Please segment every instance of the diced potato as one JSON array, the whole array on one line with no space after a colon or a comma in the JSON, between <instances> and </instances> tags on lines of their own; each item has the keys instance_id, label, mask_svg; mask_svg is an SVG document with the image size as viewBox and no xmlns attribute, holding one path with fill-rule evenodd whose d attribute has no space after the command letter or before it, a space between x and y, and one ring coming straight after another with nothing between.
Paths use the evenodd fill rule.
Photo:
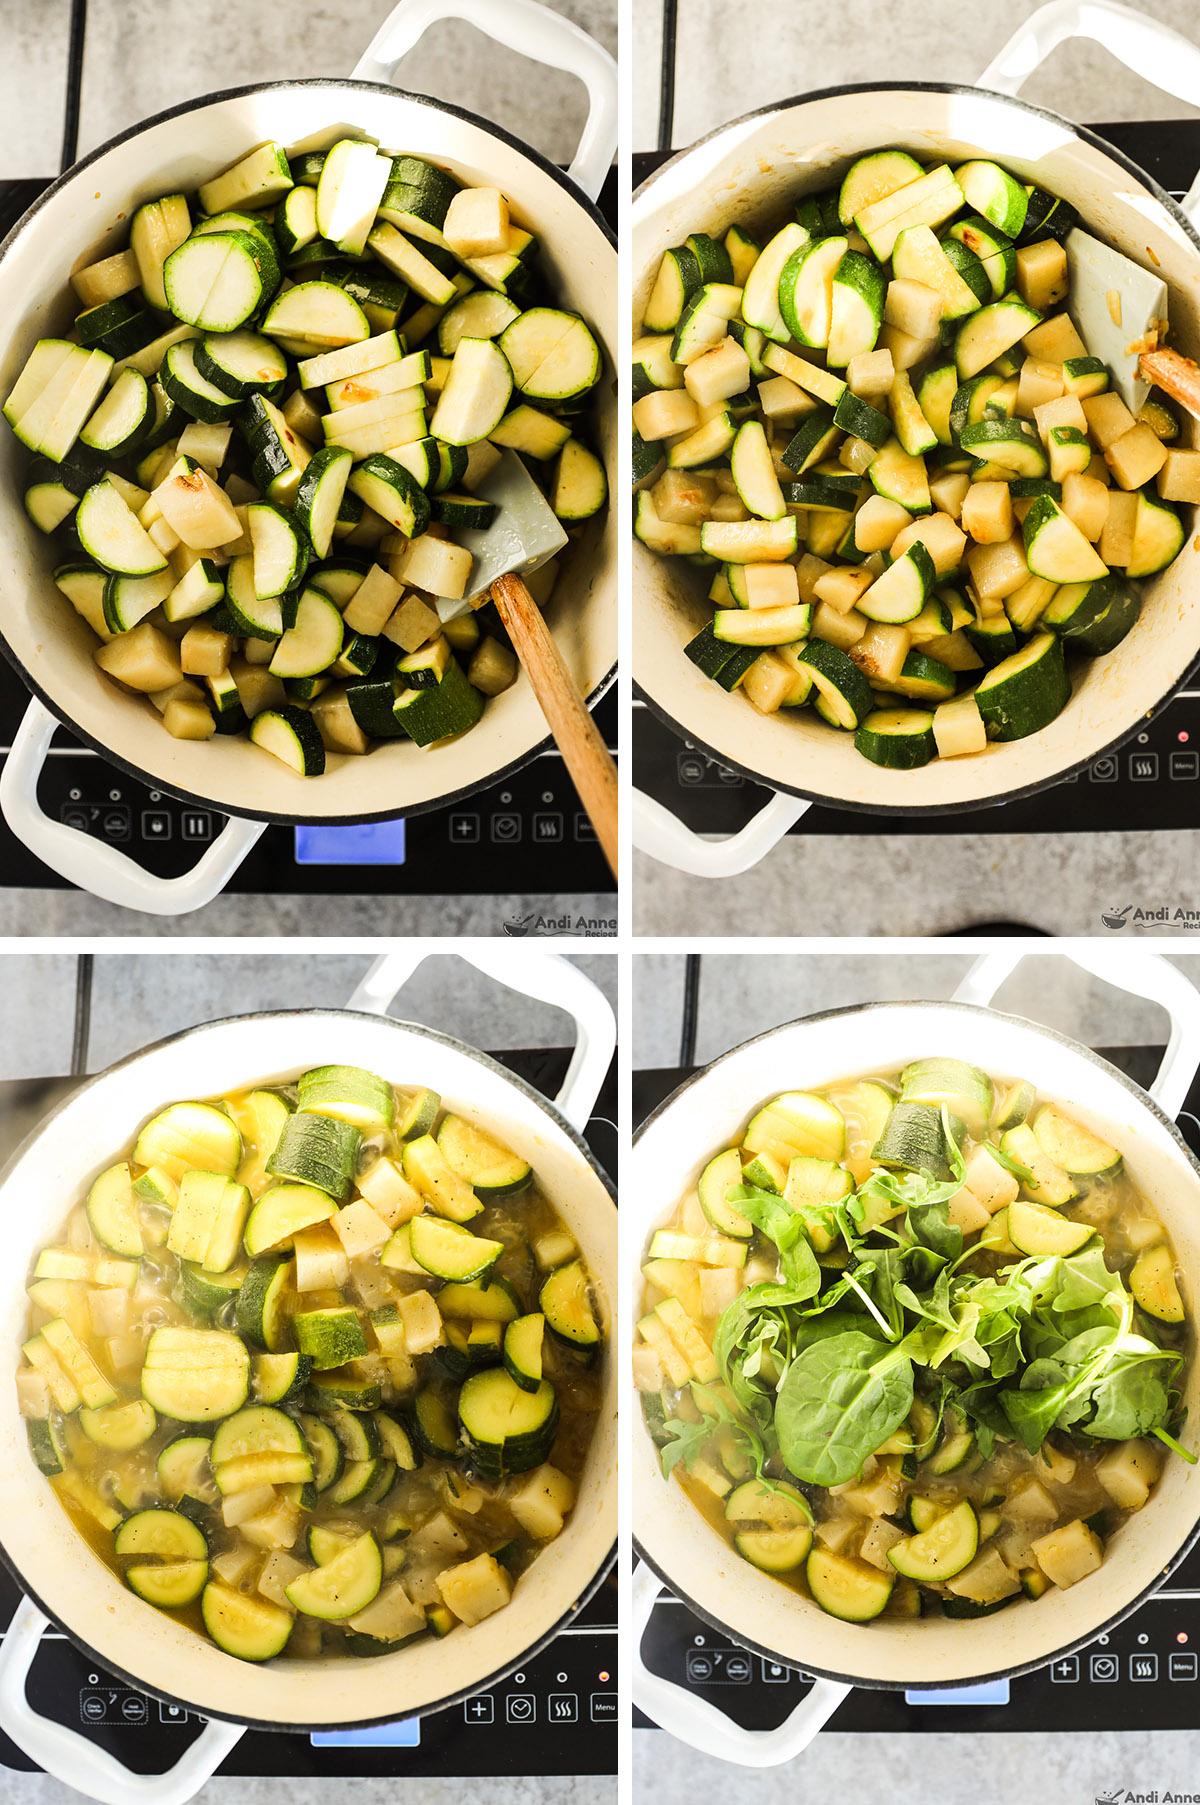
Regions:
<instances>
[{"instance_id":1,"label":"diced potato","mask_svg":"<svg viewBox=\"0 0 1200 1805\"><path fill-rule=\"evenodd\" d=\"M560 1229L545 1231L535 1238L532 1245L536 1263L545 1271L554 1270L573 1259L578 1251L577 1243L568 1231Z\"/></svg>"},{"instance_id":2,"label":"diced potato","mask_svg":"<svg viewBox=\"0 0 1200 1805\"><path fill-rule=\"evenodd\" d=\"M570 1478L548 1462L531 1472L507 1500L512 1515L524 1530L536 1540L547 1541L561 1533L565 1515L575 1504L575 1487Z\"/></svg>"},{"instance_id":3,"label":"diced potato","mask_svg":"<svg viewBox=\"0 0 1200 1805\"><path fill-rule=\"evenodd\" d=\"M825 602L818 602L813 618L811 636L836 646L840 649L847 650L857 642L867 630L869 623L866 618L856 610L841 612Z\"/></svg>"},{"instance_id":4,"label":"diced potato","mask_svg":"<svg viewBox=\"0 0 1200 1805\"><path fill-rule=\"evenodd\" d=\"M309 712L327 749L352 755L364 755L370 750L370 741L355 719L349 702L345 685L334 685L315 699Z\"/></svg>"},{"instance_id":5,"label":"diced potato","mask_svg":"<svg viewBox=\"0 0 1200 1805\"><path fill-rule=\"evenodd\" d=\"M1063 395L1062 367L1030 356L1021 367L1018 378L1016 412L1020 417L1037 419L1037 409L1050 404Z\"/></svg>"},{"instance_id":6,"label":"diced potato","mask_svg":"<svg viewBox=\"0 0 1200 1805\"><path fill-rule=\"evenodd\" d=\"M684 377L686 391L697 405L702 407L727 400L746 391L750 384L751 372L750 360L744 348L732 337L727 337L687 365Z\"/></svg>"},{"instance_id":7,"label":"diced potato","mask_svg":"<svg viewBox=\"0 0 1200 1805\"><path fill-rule=\"evenodd\" d=\"M1109 390L1084 399L1081 404L1090 435L1103 451L1136 426L1134 417L1116 392Z\"/></svg>"},{"instance_id":8,"label":"diced potato","mask_svg":"<svg viewBox=\"0 0 1200 1805\"><path fill-rule=\"evenodd\" d=\"M219 676L228 668L234 645L234 637L200 621L188 629L179 646L181 669L186 676Z\"/></svg>"},{"instance_id":9,"label":"diced potato","mask_svg":"<svg viewBox=\"0 0 1200 1805\"><path fill-rule=\"evenodd\" d=\"M226 1527L236 1527L247 1518L269 1510L277 1499L273 1486L264 1485L248 1488L225 1497L222 1503L222 1519Z\"/></svg>"},{"instance_id":10,"label":"diced potato","mask_svg":"<svg viewBox=\"0 0 1200 1805\"><path fill-rule=\"evenodd\" d=\"M481 1554L471 1561L446 1570L437 1575L436 1584L444 1602L465 1624L474 1625L507 1604L512 1593L512 1581L506 1570L489 1554Z\"/></svg>"},{"instance_id":11,"label":"diced potato","mask_svg":"<svg viewBox=\"0 0 1200 1805\"><path fill-rule=\"evenodd\" d=\"M211 1563L214 1574L227 1585L237 1589L256 1566L260 1557L253 1548L239 1545L213 1558Z\"/></svg>"},{"instance_id":12,"label":"diced potato","mask_svg":"<svg viewBox=\"0 0 1200 1805\"><path fill-rule=\"evenodd\" d=\"M413 1356L428 1352L445 1342L442 1318L433 1294L422 1290L408 1294L398 1301L397 1308L403 1322L408 1353Z\"/></svg>"},{"instance_id":13,"label":"diced potato","mask_svg":"<svg viewBox=\"0 0 1200 1805\"><path fill-rule=\"evenodd\" d=\"M366 1198L376 1213L392 1231L423 1211L423 1200L404 1176L396 1162L382 1155L357 1177L357 1187L362 1196Z\"/></svg>"},{"instance_id":14,"label":"diced potato","mask_svg":"<svg viewBox=\"0 0 1200 1805\"><path fill-rule=\"evenodd\" d=\"M1034 410L1033 417L1040 437L1045 442L1055 427L1071 427L1086 433L1088 429L1088 422L1079 398L1072 394L1060 394L1056 397L1049 398Z\"/></svg>"},{"instance_id":15,"label":"diced potato","mask_svg":"<svg viewBox=\"0 0 1200 1805\"><path fill-rule=\"evenodd\" d=\"M970 484L962 504L961 526L978 545L1001 544L1009 540L1013 533L1014 520L1009 485L1001 481L983 481Z\"/></svg>"},{"instance_id":16,"label":"diced potato","mask_svg":"<svg viewBox=\"0 0 1200 1805\"><path fill-rule=\"evenodd\" d=\"M886 322L880 331L880 346L889 353L892 360L894 372L908 371L934 353L939 343L936 331L928 336L917 336L894 323ZM924 286L913 283L912 287L917 288Z\"/></svg>"},{"instance_id":17,"label":"diced potato","mask_svg":"<svg viewBox=\"0 0 1200 1805\"><path fill-rule=\"evenodd\" d=\"M710 516L713 520L740 521L750 519L751 515L738 495L721 493L716 498L711 507Z\"/></svg>"},{"instance_id":18,"label":"diced potato","mask_svg":"<svg viewBox=\"0 0 1200 1805\"><path fill-rule=\"evenodd\" d=\"M741 1287L741 1274L736 1268L700 1268L699 1273L700 1309L703 1317L713 1319L717 1318L738 1293Z\"/></svg>"},{"instance_id":19,"label":"diced potato","mask_svg":"<svg viewBox=\"0 0 1200 1805\"><path fill-rule=\"evenodd\" d=\"M339 1289L349 1281L349 1261L345 1250L329 1223L324 1222L297 1232L293 1238L295 1261L294 1281L297 1291L306 1292Z\"/></svg>"},{"instance_id":20,"label":"diced potato","mask_svg":"<svg viewBox=\"0 0 1200 1805\"><path fill-rule=\"evenodd\" d=\"M978 754L986 749L987 742L986 729L973 695L968 693L942 703L935 709L933 727L936 748L940 757L952 757Z\"/></svg>"},{"instance_id":21,"label":"diced potato","mask_svg":"<svg viewBox=\"0 0 1200 1805\"><path fill-rule=\"evenodd\" d=\"M501 254L508 248L510 224L508 203L501 191L493 187L462 187L455 193L446 212L442 230L447 244L456 256L475 258Z\"/></svg>"},{"instance_id":22,"label":"diced potato","mask_svg":"<svg viewBox=\"0 0 1200 1805\"><path fill-rule=\"evenodd\" d=\"M1029 577L1023 542L1019 533L1003 542L973 545L967 552L967 561L973 584L980 595L1002 598L1015 592Z\"/></svg>"},{"instance_id":23,"label":"diced potato","mask_svg":"<svg viewBox=\"0 0 1200 1805\"><path fill-rule=\"evenodd\" d=\"M263 1513L243 1519L240 1524L241 1534L254 1545L271 1550L282 1550L292 1547L298 1538L300 1513L298 1506L285 1499L276 1497L272 1507Z\"/></svg>"},{"instance_id":24,"label":"diced potato","mask_svg":"<svg viewBox=\"0 0 1200 1805\"><path fill-rule=\"evenodd\" d=\"M832 569L817 579L813 586L815 598L844 615L850 612L873 580L870 573L859 567L845 566ZM782 566L776 568L791 569L795 567Z\"/></svg>"},{"instance_id":25,"label":"diced potato","mask_svg":"<svg viewBox=\"0 0 1200 1805\"><path fill-rule=\"evenodd\" d=\"M818 1522L814 1531L814 1539L833 1553L842 1553L861 1530L861 1519L848 1515L838 1515Z\"/></svg>"},{"instance_id":26,"label":"diced potato","mask_svg":"<svg viewBox=\"0 0 1200 1805\"><path fill-rule=\"evenodd\" d=\"M1043 360L1061 365L1067 360L1088 355L1087 349L1067 313L1059 313L1046 319L1024 336L1022 343L1029 354Z\"/></svg>"},{"instance_id":27,"label":"diced potato","mask_svg":"<svg viewBox=\"0 0 1200 1805\"><path fill-rule=\"evenodd\" d=\"M1057 239L1047 238L1019 248L1016 253L1018 291L1027 304L1040 312L1046 312L1067 296L1069 285L1066 249Z\"/></svg>"},{"instance_id":28,"label":"diced potato","mask_svg":"<svg viewBox=\"0 0 1200 1805\"><path fill-rule=\"evenodd\" d=\"M344 611L343 617L346 624L352 631L371 637L378 635L390 620L401 600L403 585L379 565L373 564Z\"/></svg>"},{"instance_id":29,"label":"diced potato","mask_svg":"<svg viewBox=\"0 0 1200 1805\"><path fill-rule=\"evenodd\" d=\"M275 1550L265 1562L257 1580L257 1590L272 1602L290 1610L291 1605L284 1589L306 1570L304 1563L280 1550Z\"/></svg>"},{"instance_id":30,"label":"diced potato","mask_svg":"<svg viewBox=\"0 0 1200 1805\"><path fill-rule=\"evenodd\" d=\"M708 518L718 492L713 476L684 469L673 468L666 471L654 485L651 492L655 512L659 519L669 524L697 524Z\"/></svg>"},{"instance_id":31,"label":"diced potato","mask_svg":"<svg viewBox=\"0 0 1200 1805\"><path fill-rule=\"evenodd\" d=\"M243 525L225 493L202 468L189 469L180 458L172 466L168 476L153 489L152 496L162 516L184 544L201 551L227 545L242 536Z\"/></svg>"},{"instance_id":32,"label":"diced potato","mask_svg":"<svg viewBox=\"0 0 1200 1805\"><path fill-rule=\"evenodd\" d=\"M776 713L788 700L795 688L796 680L795 673L774 653L768 650L759 655L742 678L741 691L752 706L762 714Z\"/></svg>"},{"instance_id":33,"label":"diced potato","mask_svg":"<svg viewBox=\"0 0 1200 1805\"><path fill-rule=\"evenodd\" d=\"M455 600L464 598L474 562L473 554L467 547L444 540L431 529L412 541L404 553L389 560L389 572L398 581L405 582L440 597Z\"/></svg>"},{"instance_id":34,"label":"diced potato","mask_svg":"<svg viewBox=\"0 0 1200 1805\"><path fill-rule=\"evenodd\" d=\"M664 390L650 392L634 403L632 410L634 429L645 442L652 442L695 429L700 423L699 407L687 390Z\"/></svg>"},{"instance_id":35,"label":"diced potato","mask_svg":"<svg viewBox=\"0 0 1200 1805\"><path fill-rule=\"evenodd\" d=\"M855 515L855 542L859 549L867 553L888 550L899 533L912 522L912 517L900 504L878 495L872 495L864 502Z\"/></svg>"},{"instance_id":36,"label":"diced potato","mask_svg":"<svg viewBox=\"0 0 1200 1805\"><path fill-rule=\"evenodd\" d=\"M87 1295L87 1302L92 1331L98 1337L116 1336L126 1332L129 1326L131 1309L131 1298L128 1291L114 1288L90 1289Z\"/></svg>"},{"instance_id":37,"label":"diced potato","mask_svg":"<svg viewBox=\"0 0 1200 1805\"><path fill-rule=\"evenodd\" d=\"M1136 490L1153 480L1166 463L1167 449L1145 423L1136 425L1105 447L1104 455L1107 465L1122 488L1128 491Z\"/></svg>"},{"instance_id":38,"label":"diced potato","mask_svg":"<svg viewBox=\"0 0 1200 1805\"><path fill-rule=\"evenodd\" d=\"M79 269L72 274L70 280L83 307L91 308L129 293L140 285L141 275L136 255L130 248Z\"/></svg>"},{"instance_id":39,"label":"diced potato","mask_svg":"<svg viewBox=\"0 0 1200 1805\"><path fill-rule=\"evenodd\" d=\"M178 699L169 703L162 715L162 723L168 734L179 740L205 741L211 738L216 730L214 718L208 709L200 703Z\"/></svg>"},{"instance_id":40,"label":"diced potato","mask_svg":"<svg viewBox=\"0 0 1200 1805\"><path fill-rule=\"evenodd\" d=\"M965 1185L949 1199L948 1214L951 1225L960 1228L965 1236L978 1232L987 1226L991 1219L990 1213Z\"/></svg>"},{"instance_id":41,"label":"diced potato","mask_svg":"<svg viewBox=\"0 0 1200 1805\"><path fill-rule=\"evenodd\" d=\"M853 437L845 439L838 452L838 462L845 468L861 476L871 466L878 454L877 448L864 439Z\"/></svg>"},{"instance_id":42,"label":"diced potato","mask_svg":"<svg viewBox=\"0 0 1200 1805\"><path fill-rule=\"evenodd\" d=\"M365 1198L359 1198L337 1211L330 1224L341 1243L350 1260L383 1246L392 1232Z\"/></svg>"},{"instance_id":43,"label":"diced potato","mask_svg":"<svg viewBox=\"0 0 1200 1805\"><path fill-rule=\"evenodd\" d=\"M182 675L178 650L175 644L167 635L147 621L143 621L93 652L94 661L106 674L130 688L148 694L162 690L179 681Z\"/></svg>"},{"instance_id":44,"label":"diced potato","mask_svg":"<svg viewBox=\"0 0 1200 1805\"><path fill-rule=\"evenodd\" d=\"M1125 568L1132 559L1138 500L1136 493L1112 489L1108 494L1108 508L1097 550L1105 565Z\"/></svg>"},{"instance_id":45,"label":"diced potato","mask_svg":"<svg viewBox=\"0 0 1200 1805\"><path fill-rule=\"evenodd\" d=\"M1019 1193L1019 1179L993 1156L986 1146L981 1143L975 1147L967 1160L965 1168L965 1183L990 1215L1017 1200Z\"/></svg>"},{"instance_id":46,"label":"diced potato","mask_svg":"<svg viewBox=\"0 0 1200 1805\"><path fill-rule=\"evenodd\" d=\"M916 338L928 339L936 335L942 318L942 297L933 289L916 281L904 278L896 278L889 282L885 299L884 316L885 322Z\"/></svg>"},{"instance_id":47,"label":"diced potato","mask_svg":"<svg viewBox=\"0 0 1200 1805\"><path fill-rule=\"evenodd\" d=\"M1016 1523L1051 1521L1058 1515L1058 1507L1042 1485L1036 1479L1010 1490L1005 1501L1005 1516Z\"/></svg>"},{"instance_id":48,"label":"diced potato","mask_svg":"<svg viewBox=\"0 0 1200 1805\"><path fill-rule=\"evenodd\" d=\"M894 682L900 675L912 642L911 632L905 626L871 622L866 632L850 651L853 660L869 679L884 685Z\"/></svg>"},{"instance_id":49,"label":"diced potato","mask_svg":"<svg viewBox=\"0 0 1200 1805\"><path fill-rule=\"evenodd\" d=\"M903 1497L905 1484L898 1468L881 1461L873 1478L830 1489L835 1491L843 1505L856 1514L871 1518L894 1514Z\"/></svg>"},{"instance_id":50,"label":"diced potato","mask_svg":"<svg viewBox=\"0 0 1200 1805\"><path fill-rule=\"evenodd\" d=\"M1082 1520L1078 1520L1050 1532L1033 1543L1032 1551L1040 1568L1056 1586L1066 1589L1099 1569L1103 1560L1103 1546L1098 1536Z\"/></svg>"},{"instance_id":51,"label":"diced potato","mask_svg":"<svg viewBox=\"0 0 1200 1805\"><path fill-rule=\"evenodd\" d=\"M878 347L872 351L860 353L851 358L846 369L846 380L852 393L862 398L886 395L890 392L896 372L891 353L886 347Z\"/></svg>"},{"instance_id":52,"label":"diced potato","mask_svg":"<svg viewBox=\"0 0 1200 1805\"><path fill-rule=\"evenodd\" d=\"M944 472L932 477L929 484L931 500L936 508L956 521L960 521L965 499L972 485L968 473Z\"/></svg>"},{"instance_id":53,"label":"diced potato","mask_svg":"<svg viewBox=\"0 0 1200 1805\"><path fill-rule=\"evenodd\" d=\"M990 1545L977 1554L968 1566L946 1582L950 1591L956 1595L980 1604L989 1604L1014 1595L1020 1588L1019 1580L1006 1563L997 1547Z\"/></svg>"},{"instance_id":54,"label":"diced potato","mask_svg":"<svg viewBox=\"0 0 1200 1805\"><path fill-rule=\"evenodd\" d=\"M1106 1492L1120 1508L1132 1510L1142 1509L1161 1470L1161 1462L1154 1446L1145 1439L1135 1439L1120 1444L1097 1463L1096 1475Z\"/></svg>"},{"instance_id":55,"label":"diced potato","mask_svg":"<svg viewBox=\"0 0 1200 1805\"><path fill-rule=\"evenodd\" d=\"M415 593L410 593L399 604L382 628L382 636L398 646L406 653L414 652L441 633L441 622L437 612Z\"/></svg>"},{"instance_id":56,"label":"diced potato","mask_svg":"<svg viewBox=\"0 0 1200 1805\"><path fill-rule=\"evenodd\" d=\"M1090 467L1088 471L1080 473L1069 473L1063 478L1061 507L1063 511L1091 543L1098 541L1103 531L1109 508L1109 491L1105 484L1097 478Z\"/></svg>"},{"instance_id":57,"label":"diced potato","mask_svg":"<svg viewBox=\"0 0 1200 1805\"><path fill-rule=\"evenodd\" d=\"M757 389L760 408L767 420L794 425L814 411L818 405L817 401L787 377L775 376L759 382ZM689 378L704 360L689 366L687 374ZM734 389L731 394L742 392Z\"/></svg>"},{"instance_id":58,"label":"diced potato","mask_svg":"<svg viewBox=\"0 0 1200 1805\"><path fill-rule=\"evenodd\" d=\"M924 545L933 560L937 577L943 579L958 569L962 562L967 542L967 534L950 515L938 512L914 520L897 535L890 548L893 559L901 557L911 544L918 542Z\"/></svg>"},{"instance_id":59,"label":"diced potato","mask_svg":"<svg viewBox=\"0 0 1200 1805\"><path fill-rule=\"evenodd\" d=\"M640 1391L651 1392L661 1391L666 1381L666 1376L660 1359L655 1349L647 1344L640 1344L634 1348L632 1355L632 1368L635 1388Z\"/></svg>"},{"instance_id":60,"label":"diced potato","mask_svg":"<svg viewBox=\"0 0 1200 1805\"><path fill-rule=\"evenodd\" d=\"M1163 499L1181 502L1200 503L1200 450L1168 449L1157 479L1158 492Z\"/></svg>"},{"instance_id":61,"label":"diced potato","mask_svg":"<svg viewBox=\"0 0 1200 1805\"><path fill-rule=\"evenodd\" d=\"M33 1367L20 1369L16 1376L19 1410L22 1416L30 1418L46 1418L49 1414L52 1403L50 1388L45 1376Z\"/></svg>"},{"instance_id":62,"label":"diced potato","mask_svg":"<svg viewBox=\"0 0 1200 1805\"><path fill-rule=\"evenodd\" d=\"M1040 1476L1049 1479L1053 1484L1068 1485L1076 1472L1077 1462L1074 1457L1055 1447L1050 1441L1045 1441L1036 1455L1034 1465Z\"/></svg>"},{"instance_id":63,"label":"diced potato","mask_svg":"<svg viewBox=\"0 0 1200 1805\"><path fill-rule=\"evenodd\" d=\"M282 681L264 666L254 664L246 656L232 656L229 668L238 688L239 698L243 709L250 719L263 710L282 708L288 699Z\"/></svg>"},{"instance_id":64,"label":"diced potato","mask_svg":"<svg viewBox=\"0 0 1200 1805\"><path fill-rule=\"evenodd\" d=\"M789 564L751 564L743 567L749 609L797 604L800 598L796 567Z\"/></svg>"},{"instance_id":65,"label":"diced potato","mask_svg":"<svg viewBox=\"0 0 1200 1805\"><path fill-rule=\"evenodd\" d=\"M906 1538L904 1532L899 1526L885 1518L878 1518L869 1527L863 1537L859 1552L860 1558L885 1572L893 1572L887 1557L888 1551Z\"/></svg>"}]
</instances>

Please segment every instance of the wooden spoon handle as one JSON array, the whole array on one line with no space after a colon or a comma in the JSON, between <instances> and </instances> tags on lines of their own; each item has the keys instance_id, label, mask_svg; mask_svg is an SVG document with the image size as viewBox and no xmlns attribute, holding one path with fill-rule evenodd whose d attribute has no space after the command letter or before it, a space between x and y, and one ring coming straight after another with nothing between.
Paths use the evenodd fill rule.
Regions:
<instances>
[{"instance_id":1,"label":"wooden spoon handle","mask_svg":"<svg viewBox=\"0 0 1200 1805\"><path fill-rule=\"evenodd\" d=\"M520 576L509 574L496 579L490 593L528 677L615 879L617 872L617 769L571 674L530 593Z\"/></svg>"},{"instance_id":2,"label":"wooden spoon handle","mask_svg":"<svg viewBox=\"0 0 1200 1805\"><path fill-rule=\"evenodd\" d=\"M1146 380L1160 387L1195 417L1200 418L1200 366L1172 349L1162 348L1153 351L1143 352L1139 359L1139 370Z\"/></svg>"}]
</instances>

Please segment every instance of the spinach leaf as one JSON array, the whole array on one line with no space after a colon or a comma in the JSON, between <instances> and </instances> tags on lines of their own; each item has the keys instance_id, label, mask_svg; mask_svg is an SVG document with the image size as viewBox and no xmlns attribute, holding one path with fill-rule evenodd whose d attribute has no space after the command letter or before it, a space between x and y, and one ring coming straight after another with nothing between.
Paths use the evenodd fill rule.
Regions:
<instances>
[{"instance_id":1,"label":"spinach leaf","mask_svg":"<svg viewBox=\"0 0 1200 1805\"><path fill-rule=\"evenodd\" d=\"M853 1332L814 1342L801 1351L791 1365L777 1396L775 1424L781 1452L788 1469L804 1482L824 1486L840 1485L860 1474L864 1462L905 1420L913 1402L913 1363L901 1349L883 1347L871 1336Z\"/></svg>"},{"instance_id":2,"label":"spinach leaf","mask_svg":"<svg viewBox=\"0 0 1200 1805\"><path fill-rule=\"evenodd\" d=\"M727 1200L773 1242L779 1250L781 1269L788 1287L804 1297L814 1296L820 1287L821 1271L806 1233L803 1216L779 1195L751 1186L741 1185L728 1188Z\"/></svg>"},{"instance_id":3,"label":"spinach leaf","mask_svg":"<svg viewBox=\"0 0 1200 1805\"><path fill-rule=\"evenodd\" d=\"M928 1249L949 1262L957 1260L962 1253L963 1235L962 1229L949 1223L948 1199L944 1197L931 1197L925 1201L910 1203L906 1217L906 1224L909 1235L914 1244Z\"/></svg>"}]
</instances>

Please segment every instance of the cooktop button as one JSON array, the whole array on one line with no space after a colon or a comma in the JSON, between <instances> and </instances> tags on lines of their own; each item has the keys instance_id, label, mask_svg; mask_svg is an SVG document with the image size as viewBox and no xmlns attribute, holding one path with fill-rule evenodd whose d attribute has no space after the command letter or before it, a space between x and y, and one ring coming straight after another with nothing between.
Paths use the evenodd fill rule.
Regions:
<instances>
[{"instance_id":1,"label":"cooktop button","mask_svg":"<svg viewBox=\"0 0 1200 1805\"><path fill-rule=\"evenodd\" d=\"M490 1694L468 1700L464 1705L464 1716L466 1723L474 1725L491 1724L494 1720L494 1699Z\"/></svg>"},{"instance_id":2,"label":"cooktop button","mask_svg":"<svg viewBox=\"0 0 1200 1805\"><path fill-rule=\"evenodd\" d=\"M771 1661L762 1656L761 1661L762 1680L766 1683L785 1684L792 1677L790 1669L781 1663Z\"/></svg>"},{"instance_id":3,"label":"cooktop button","mask_svg":"<svg viewBox=\"0 0 1200 1805\"><path fill-rule=\"evenodd\" d=\"M1116 1683L1119 1677L1119 1657L1114 1654L1093 1654L1090 1659L1090 1676L1093 1683Z\"/></svg>"},{"instance_id":4,"label":"cooktop button","mask_svg":"<svg viewBox=\"0 0 1200 1805\"><path fill-rule=\"evenodd\" d=\"M509 1694L506 1699L506 1716L509 1723L530 1724L536 1721L536 1698L527 1693Z\"/></svg>"},{"instance_id":5,"label":"cooktop button","mask_svg":"<svg viewBox=\"0 0 1200 1805\"><path fill-rule=\"evenodd\" d=\"M1144 1683L1155 1682L1159 1676L1157 1653L1136 1653L1129 1656L1129 1672L1131 1681Z\"/></svg>"},{"instance_id":6,"label":"cooktop button","mask_svg":"<svg viewBox=\"0 0 1200 1805\"><path fill-rule=\"evenodd\" d=\"M1129 774L1131 781L1138 782L1156 781L1159 774L1159 761L1157 752L1133 753L1129 756Z\"/></svg>"},{"instance_id":7,"label":"cooktop button","mask_svg":"<svg viewBox=\"0 0 1200 1805\"><path fill-rule=\"evenodd\" d=\"M1079 1657L1073 1655L1061 1658L1052 1663L1050 1671L1052 1683L1065 1684L1074 1684L1079 1682L1080 1676Z\"/></svg>"},{"instance_id":8,"label":"cooktop button","mask_svg":"<svg viewBox=\"0 0 1200 1805\"><path fill-rule=\"evenodd\" d=\"M613 1692L598 1692L590 1695L590 1713L592 1722L602 1722L615 1721L617 1714L617 1694Z\"/></svg>"},{"instance_id":9,"label":"cooktop button","mask_svg":"<svg viewBox=\"0 0 1200 1805\"><path fill-rule=\"evenodd\" d=\"M1198 1671L1198 1657L1195 1651L1185 1653L1172 1653L1169 1658L1168 1674L1171 1681L1182 1682L1195 1682L1200 1675Z\"/></svg>"},{"instance_id":10,"label":"cooktop button","mask_svg":"<svg viewBox=\"0 0 1200 1805\"><path fill-rule=\"evenodd\" d=\"M1173 751L1170 756L1169 765L1169 775L1172 780L1179 781L1195 780L1200 778L1200 752L1192 751Z\"/></svg>"},{"instance_id":11,"label":"cooktop button","mask_svg":"<svg viewBox=\"0 0 1200 1805\"><path fill-rule=\"evenodd\" d=\"M578 1694L549 1694L548 1705L548 1713L551 1722L561 1724L578 1722Z\"/></svg>"}]
</instances>

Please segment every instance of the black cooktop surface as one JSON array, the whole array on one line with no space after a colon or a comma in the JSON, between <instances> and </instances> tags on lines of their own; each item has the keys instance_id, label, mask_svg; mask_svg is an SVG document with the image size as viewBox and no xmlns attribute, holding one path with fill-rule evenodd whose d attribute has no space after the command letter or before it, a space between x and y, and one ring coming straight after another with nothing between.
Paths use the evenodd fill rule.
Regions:
<instances>
[{"instance_id":1,"label":"black cooktop surface","mask_svg":"<svg viewBox=\"0 0 1200 1805\"><path fill-rule=\"evenodd\" d=\"M1200 825L1200 665L1186 679L1174 699L1160 707L1118 751L1096 761L1085 773L1029 798L995 807L960 811L947 816L890 818L815 805L789 830L796 834L875 834L888 831L910 834L1051 833L1185 828ZM724 835L738 831L761 809L769 792L682 739L639 699L633 711L632 745L637 785L667 806L695 831ZM1200 161L1200 119L1098 125L1091 128L1111 141L1177 199L1185 192ZM644 181L672 154L664 150L633 156L634 183Z\"/></svg>"},{"instance_id":2,"label":"black cooktop surface","mask_svg":"<svg viewBox=\"0 0 1200 1805\"><path fill-rule=\"evenodd\" d=\"M1200 1546L1174 1568L1162 1590L1127 1621L1086 1648L1030 1675L981 1687L908 1693L855 1688L829 1721L832 1730L879 1732L988 1732L1195 1729L1200 1723ZM708 1699L748 1729L771 1729L785 1720L808 1689L808 1676L731 1643L668 1594L655 1607L642 1645L647 1666ZM697 1067L637 1071L633 1079L632 1120L639 1124ZM1096 1049L1144 1088L1152 1082L1162 1056L1162 1048L1124 1047ZM1200 1156L1200 1075L1196 1077L1178 1123L1192 1150ZM634 1726L658 1728L635 1708Z\"/></svg>"}]
</instances>

